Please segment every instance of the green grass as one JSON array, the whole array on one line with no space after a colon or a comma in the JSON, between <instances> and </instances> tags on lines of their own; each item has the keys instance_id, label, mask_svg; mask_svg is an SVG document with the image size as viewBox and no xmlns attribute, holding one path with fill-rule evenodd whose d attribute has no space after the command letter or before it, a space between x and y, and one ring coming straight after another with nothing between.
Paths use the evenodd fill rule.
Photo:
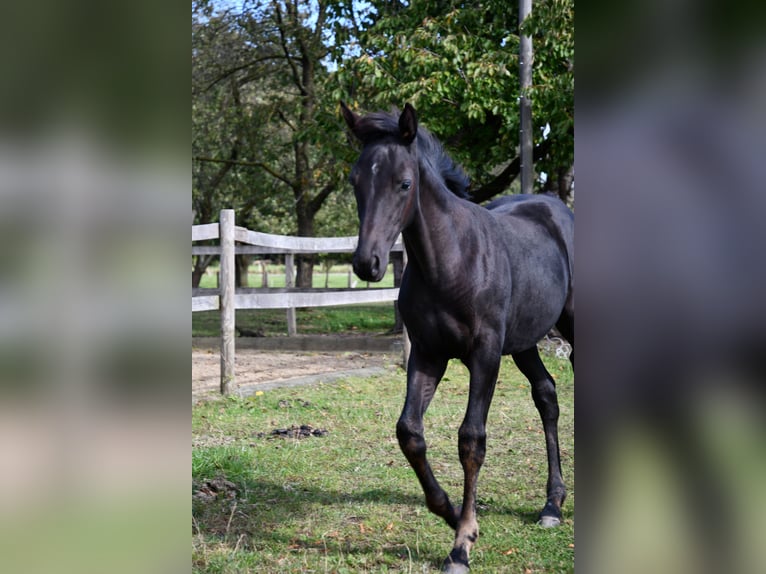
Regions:
<instances>
[{"instance_id":1,"label":"green grass","mask_svg":"<svg viewBox=\"0 0 766 574\"><path fill-rule=\"evenodd\" d=\"M193 498L192 548L194 573L268 572L422 572L439 567L451 548L454 533L443 521L426 510L420 486L399 449L394 430L404 397L405 374L393 368L388 375L298 388L273 390L248 398L225 398L193 406L192 490L196 491L210 479L225 478L237 488L208 502ZM534 523L544 502L547 467L541 425L529 393L529 385L508 359L504 360L488 423L488 451L479 482L480 537L470 557L474 573L507 572L573 572L574 521L573 386L570 363L546 356L545 361L558 382L562 462L569 491L561 527L547 530ZM466 406L467 372L461 363L452 362L425 418L430 461L438 478L455 504L459 502L463 475L457 455L456 435ZM300 439L271 437L270 430L303 424L328 430L328 435Z\"/></svg>"},{"instance_id":2,"label":"green grass","mask_svg":"<svg viewBox=\"0 0 766 574\"><path fill-rule=\"evenodd\" d=\"M387 303L359 305L351 305L339 307L296 308L296 324L298 334L334 334L353 333L376 334L387 333L393 329L395 320L393 302ZM265 336L278 336L287 334L286 310L275 309L241 309L236 311L236 326L251 330L261 329ZM192 313L192 337L220 337L220 311L204 311Z\"/></svg>"}]
</instances>

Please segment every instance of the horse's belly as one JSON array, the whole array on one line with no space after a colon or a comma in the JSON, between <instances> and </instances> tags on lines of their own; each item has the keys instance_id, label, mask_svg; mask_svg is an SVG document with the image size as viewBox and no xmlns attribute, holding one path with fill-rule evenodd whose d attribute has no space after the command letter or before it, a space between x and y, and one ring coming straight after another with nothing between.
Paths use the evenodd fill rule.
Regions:
<instances>
[{"instance_id":1,"label":"horse's belly","mask_svg":"<svg viewBox=\"0 0 766 574\"><path fill-rule=\"evenodd\" d=\"M563 310L566 298L566 293L562 291L561 293L551 294L544 300L530 301L525 305L519 305L509 314L506 326L505 338L503 348L503 354L509 354L523 351L534 346L553 328L560 317Z\"/></svg>"}]
</instances>

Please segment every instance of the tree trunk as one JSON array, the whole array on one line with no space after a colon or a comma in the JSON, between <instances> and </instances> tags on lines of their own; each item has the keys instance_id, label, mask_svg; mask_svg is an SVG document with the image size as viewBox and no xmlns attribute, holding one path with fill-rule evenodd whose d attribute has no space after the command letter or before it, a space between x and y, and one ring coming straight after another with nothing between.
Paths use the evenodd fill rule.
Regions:
<instances>
[{"instance_id":1,"label":"tree trunk","mask_svg":"<svg viewBox=\"0 0 766 574\"><path fill-rule=\"evenodd\" d=\"M563 202L567 203L571 194L574 177L574 166L570 166L569 168L559 168L558 189L558 195Z\"/></svg>"},{"instance_id":2,"label":"tree trunk","mask_svg":"<svg viewBox=\"0 0 766 574\"><path fill-rule=\"evenodd\" d=\"M195 264L192 273L192 288L199 288L201 280L213 259L213 256L207 255L200 255L196 257Z\"/></svg>"},{"instance_id":3,"label":"tree trunk","mask_svg":"<svg viewBox=\"0 0 766 574\"><path fill-rule=\"evenodd\" d=\"M506 190L510 185L518 176L521 169L521 161L520 157L515 157L498 176L484 185L478 188L470 190L471 200L475 203L481 203L489 200ZM552 146L552 139L547 139L534 147L533 154L533 160L537 161L545 157L549 152Z\"/></svg>"},{"instance_id":4,"label":"tree trunk","mask_svg":"<svg viewBox=\"0 0 766 574\"><path fill-rule=\"evenodd\" d=\"M307 289L312 288L313 284L313 269L316 257L312 254L296 255L296 287ZM297 206L298 222L298 236L305 237L314 237L314 214L307 208L306 201L299 201Z\"/></svg>"},{"instance_id":5,"label":"tree trunk","mask_svg":"<svg viewBox=\"0 0 766 574\"><path fill-rule=\"evenodd\" d=\"M260 262L261 268L262 277L261 282L261 288L269 288L269 278L267 264L268 266L268 261L265 260Z\"/></svg>"},{"instance_id":6,"label":"tree trunk","mask_svg":"<svg viewBox=\"0 0 766 574\"><path fill-rule=\"evenodd\" d=\"M553 173L549 173L544 188L546 192L557 195L565 204L569 201L574 179L574 172L573 165L569 167L558 167Z\"/></svg>"},{"instance_id":7,"label":"tree trunk","mask_svg":"<svg viewBox=\"0 0 766 574\"><path fill-rule=\"evenodd\" d=\"M192 288L199 288L202 276L204 275L204 269L199 269L195 267L192 272Z\"/></svg>"},{"instance_id":8,"label":"tree trunk","mask_svg":"<svg viewBox=\"0 0 766 574\"><path fill-rule=\"evenodd\" d=\"M329 279L330 275L333 265L333 261L328 259L324 262L325 270L325 289L329 289Z\"/></svg>"},{"instance_id":9,"label":"tree trunk","mask_svg":"<svg viewBox=\"0 0 766 574\"><path fill-rule=\"evenodd\" d=\"M311 159L311 143L304 131L316 122L315 74L326 51L322 43L322 32L329 8L327 3L319 2L316 21L313 29L305 25L300 16L299 1L289 0L283 3L274 3L276 21L282 49L291 73L291 78L300 95L300 106L297 125L293 128L293 150L295 166L294 178L289 183L294 194L298 236L314 237L314 217L329 194L334 190L334 186L327 185L312 198L316 185ZM312 288L313 270L316 259L315 255L302 255L295 258L297 270L296 288Z\"/></svg>"},{"instance_id":10,"label":"tree trunk","mask_svg":"<svg viewBox=\"0 0 766 574\"><path fill-rule=\"evenodd\" d=\"M297 270L296 275L296 287L301 288L308 289L312 288L313 282L313 275L314 259L313 255L300 255L296 257L296 266Z\"/></svg>"},{"instance_id":11,"label":"tree trunk","mask_svg":"<svg viewBox=\"0 0 766 574\"><path fill-rule=\"evenodd\" d=\"M248 272L252 259L251 255L235 255L235 281L236 287L249 287L248 276Z\"/></svg>"}]
</instances>

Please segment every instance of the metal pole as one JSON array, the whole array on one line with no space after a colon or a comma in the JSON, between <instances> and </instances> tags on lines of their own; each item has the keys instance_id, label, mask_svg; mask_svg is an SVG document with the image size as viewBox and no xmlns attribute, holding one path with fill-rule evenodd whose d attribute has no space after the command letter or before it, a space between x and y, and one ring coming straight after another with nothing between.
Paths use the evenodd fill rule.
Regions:
<instances>
[{"instance_id":1,"label":"metal pole","mask_svg":"<svg viewBox=\"0 0 766 574\"><path fill-rule=\"evenodd\" d=\"M519 67L520 83L520 131L521 193L532 193L534 177L533 154L533 132L531 102L528 96L528 92L532 85L532 72L533 56L532 39L529 35L521 34L520 39ZM531 11L532 5L532 0L519 0L519 22L520 26Z\"/></svg>"}]
</instances>

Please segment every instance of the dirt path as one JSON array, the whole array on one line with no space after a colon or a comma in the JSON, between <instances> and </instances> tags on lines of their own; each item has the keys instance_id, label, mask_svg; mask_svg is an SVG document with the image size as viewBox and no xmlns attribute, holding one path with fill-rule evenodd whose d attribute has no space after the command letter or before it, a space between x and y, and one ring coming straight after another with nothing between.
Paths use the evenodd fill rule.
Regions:
<instances>
[{"instance_id":1,"label":"dirt path","mask_svg":"<svg viewBox=\"0 0 766 574\"><path fill-rule=\"evenodd\" d=\"M327 382L345 376L368 376L398 369L397 358L390 354L347 352L338 353L324 352L267 352L242 349L237 350L235 372L237 392L244 395L250 394L256 390L323 381ZM218 350L192 348L192 398L193 402L219 396L220 370L220 358Z\"/></svg>"}]
</instances>

